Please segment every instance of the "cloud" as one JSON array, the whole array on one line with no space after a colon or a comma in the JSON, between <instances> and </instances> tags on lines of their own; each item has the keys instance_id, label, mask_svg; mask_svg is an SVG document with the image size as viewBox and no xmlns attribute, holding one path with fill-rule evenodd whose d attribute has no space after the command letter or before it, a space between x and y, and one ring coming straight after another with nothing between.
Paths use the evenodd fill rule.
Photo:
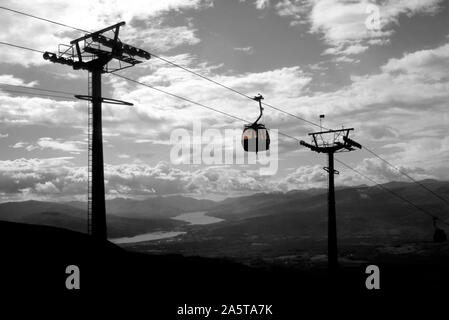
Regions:
<instances>
[{"instance_id":1,"label":"cloud","mask_svg":"<svg viewBox=\"0 0 449 320\"><path fill-rule=\"evenodd\" d=\"M256 8L260 10L267 8L269 6L270 0L255 0L254 5L255 3Z\"/></svg>"},{"instance_id":2,"label":"cloud","mask_svg":"<svg viewBox=\"0 0 449 320\"><path fill-rule=\"evenodd\" d=\"M307 13L310 9L310 5L307 0L282 0L275 5L275 9L280 16L290 17L291 19L290 25L295 26L293 25L303 24L307 23L307 19L305 18Z\"/></svg>"},{"instance_id":3,"label":"cloud","mask_svg":"<svg viewBox=\"0 0 449 320\"><path fill-rule=\"evenodd\" d=\"M253 170L235 169L228 167L208 167L193 172L186 187L186 190L195 194L205 194L209 193L222 194L229 196L268 191L272 189L273 185L264 177L259 174L258 170Z\"/></svg>"},{"instance_id":4,"label":"cloud","mask_svg":"<svg viewBox=\"0 0 449 320\"><path fill-rule=\"evenodd\" d=\"M170 132L176 128L186 128L191 127L193 122L201 121L204 128L209 127L222 128L241 127L243 123L214 112L211 117L211 111L201 107L163 94L143 86L133 84L118 78L111 77L115 93L126 101L131 101L135 104L133 108L105 108L105 123L110 122L114 124L114 132L119 132L123 135L137 137L134 142L152 142L160 144L169 141ZM140 78L135 73L132 77L163 90L204 104L211 107L245 119L254 121L258 114L258 107L255 102L238 96L182 70L164 65L147 67ZM219 75L213 72L213 66L195 64L195 59L185 55L182 59L182 65L187 67L225 85L252 96L260 92L271 102L287 100L293 100L304 92L311 80L311 76L302 71L300 67L288 67L260 72ZM280 118L279 114L271 113L272 128L275 129ZM292 112L295 107L290 101L290 106Z\"/></svg>"},{"instance_id":5,"label":"cloud","mask_svg":"<svg viewBox=\"0 0 449 320\"><path fill-rule=\"evenodd\" d=\"M398 59L394 58L389 60L388 63L382 66L382 71L389 73L405 73L433 80L449 79L449 43L433 49L420 50L412 53L407 53Z\"/></svg>"},{"instance_id":6,"label":"cloud","mask_svg":"<svg viewBox=\"0 0 449 320\"><path fill-rule=\"evenodd\" d=\"M124 20L128 23L121 33L122 39L133 39L144 30L131 22L138 20L153 20L170 11L197 10L211 6L213 2L206 0L182 0L148 1L144 0L126 1L117 0L109 1L93 1L83 0L79 1L37 0L26 4L21 1L13 0L6 0L1 4L6 7L32 14L79 28L91 31L97 30ZM6 11L1 11L2 31L0 35L0 41L8 42L44 51L55 51L59 43L67 44L75 38L83 34L80 32ZM188 26L170 28L170 26L160 27L153 25L154 29L145 31L147 36L157 37L155 38L140 39L152 47L160 41L159 45L161 50L188 42L197 41L189 30L192 27ZM33 52L4 47L0 52L0 60L5 63L19 64L26 66L47 64L40 54ZM51 7L55 10L47 10Z\"/></svg>"},{"instance_id":7,"label":"cloud","mask_svg":"<svg viewBox=\"0 0 449 320\"><path fill-rule=\"evenodd\" d=\"M105 171L108 193L112 195L142 196L154 194L164 195L171 194L186 194L196 196L219 194L228 196L270 190L270 184L265 177L260 176L257 170L247 170L235 169L228 167L207 167L196 170L184 171L178 168L172 166L166 162L162 161L153 167L143 164L138 164L108 165Z\"/></svg>"},{"instance_id":8,"label":"cloud","mask_svg":"<svg viewBox=\"0 0 449 320\"><path fill-rule=\"evenodd\" d=\"M28 151L32 151L38 149L42 150L47 149L72 153L73 154L77 154L86 150L85 142L75 141L65 141L62 139L55 139L47 137L42 137L37 140L36 144L32 144L24 142L18 142L10 147L17 149L22 148Z\"/></svg>"},{"instance_id":9,"label":"cloud","mask_svg":"<svg viewBox=\"0 0 449 320\"><path fill-rule=\"evenodd\" d=\"M25 142L21 142L23 141L19 142L18 142L11 146L11 148L15 149L19 149L22 148L28 151L30 151L34 150L38 148L37 146L31 145Z\"/></svg>"},{"instance_id":10,"label":"cloud","mask_svg":"<svg viewBox=\"0 0 449 320\"><path fill-rule=\"evenodd\" d=\"M344 46L336 47L331 47L327 49L323 52L323 55L339 55L345 57L352 55L357 55L366 51L369 47L358 44L353 44L355 45L350 45L344 48L342 47Z\"/></svg>"},{"instance_id":11,"label":"cloud","mask_svg":"<svg viewBox=\"0 0 449 320\"><path fill-rule=\"evenodd\" d=\"M232 48L236 51L237 51L251 55L252 53L253 55L253 48L250 46L246 46L248 47L238 47Z\"/></svg>"},{"instance_id":12,"label":"cloud","mask_svg":"<svg viewBox=\"0 0 449 320\"><path fill-rule=\"evenodd\" d=\"M125 196L130 197L143 197L155 194L159 195L184 194L203 196L209 194L237 194L243 192L263 191L268 189L268 184L264 182L266 178L259 176L258 170L240 170L223 167L211 167L190 171L186 171L173 167L167 162L162 161L153 166L137 163L132 163L117 165L105 164L105 182L107 197ZM76 166L71 162L72 158L28 159L24 158L0 161L0 195L3 199L20 198L28 197L37 198L55 197L61 199L85 199L87 183L87 168Z\"/></svg>"},{"instance_id":13,"label":"cloud","mask_svg":"<svg viewBox=\"0 0 449 320\"><path fill-rule=\"evenodd\" d=\"M131 43L137 47L147 48L151 48L160 52L164 52L182 45L193 45L197 44L201 41L196 34L197 30L190 21L187 25L174 26L172 25L165 25L164 22L165 21L164 17L159 17L146 20L142 27L135 27L135 32L128 35L123 40L124 42Z\"/></svg>"},{"instance_id":14,"label":"cloud","mask_svg":"<svg viewBox=\"0 0 449 320\"><path fill-rule=\"evenodd\" d=\"M278 182L278 188L283 191L286 191L298 189L321 188L326 187L326 182L328 178L328 174L324 171L322 166L315 165L313 166L301 166L296 169Z\"/></svg>"},{"instance_id":15,"label":"cloud","mask_svg":"<svg viewBox=\"0 0 449 320\"><path fill-rule=\"evenodd\" d=\"M368 0L364 0L356 2L352 1L332 0L318 0L312 1L313 7L310 15L311 31L323 33L326 41L331 44L341 44L346 42L357 41L365 39L388 37L393 31L392 26L397 20L400 15L404 14L411 16L422 13L435 13L441 0L408 1L400 0L401 1L391 0L385 1L378 5L380 12L381 26L381 30L369 30L366 25L366 21L369 16L367 10L372 3Z\"/></svg>"},{"instance_id":16,"label":"cloud","mask_svg":"<svg viewBox=\"0 0 449 320\"><path fill-rule=\"evenodd\" d=\"M389 144L384 147L384 148L396 150L389 157L394 163L405 164L409 166L413 166L425 168L427 172L440 179L445 180L449 179L447 160L449 156L449 138L447 137L435 136L437 137L413 137L407 140Z\"/></svg>"},{"instance_id":17,"label":"cloud","mask_svg":"<svg viewBox=\"0 0 449 320\"><path fill-rule=\"evenodd\" d=\"M76 153L81 152L86 150L86 147L84 142L76 141L65 141L61 139L55 139L47 137L44 137L37 140L37 146L41 148L42 149L50 149L59 151L63 151L72 153Z\"/></svg>"},{"instance_id":18,"label":"cloud","mask_svg":"<svg viewBox=\"0 0 449 320\"><path fill-rule=\"evenodd\" d=\"M447 70L447 61L440 58L448 52L448 44L442 46L427 50L424 55L430 57L424 60L415 58L422 55L419 51L415 53L406 54L400 59L390 59L387 63L380 67L380 72L361 76L351 76L351 83L333 92L319 92L309 96L299 97L301 107L299 111L307 115L314 106L320 106L320 110L326 114L345 116L350 115L355 120L357 115L369 117L373 111L383 118L387 116L392 117L415 116L419 115L425 118L420 118L421 126L433 116L433 112L441 112L445 101L449 98L449 79L439 76L438 73L434 74L433 70ZM382 123L387 126L396 127L390 123Z\"/></svg>"},{"instance_id":19,"label":"cloud","mask_svg":"<svg viewBox=\"0 0 449 320\"><path fill-rule=\"evenodd\" d=\"M62 190L65 184L69 185L66 191L77 189L76 193L85 192L85 188L80 185L76 186L74 184L79 181L75 168L70 168L72 157L60 157L58 158L48 158L44 159L30 158L32 159L21 158L13 160L4 160L0 161L0 198L6 200L28 198L34 194L51 191L52 195L57 190ZM51 184L56 187L51 188ZM73 195L73 192L67 192Z\"/></svg>"},{"instance_id":20,"label":"cloud","mask_svg":"<svg viewBox=\"0 0 449 320\"><path fill-rule=\"evenodd\" d=\"M105 164L105 180L106 194L108 198L120 197L143 198L153 195L172 195L179 194L204 197L211 196L234 196L262 192L286 191L299 189L320 188L325 188L327 184L327 174L320 165L308 166L301 166L283 178L275 180L259 175L258 170L249 170L244 168L224 166L208 167L191 170L185 170L175 167L164 161L160 162L153 166L140 163L130 163L117 165ZM40 199L65 200L74 199L85 200L87 181L87 168L74 165L70 157L63 158L31 159L0 160L0 199L5 200L18 199ZM405 180L398 172L377 159L366 158L355 168L369 177L380 183L396 180ZM357 185L371 183L353 172L342 168L338 168L345 171L336 178L336 185ZM399 166L400 170L419 180L436 177L419 166Z\"/></svg>"},{"instance_id":21,"label":"cloud","mask_svg":"<svg viewBox=\"0 0 449 320\"><path fill-rule=\"evenodd\" d=\"M379 72L361 76L352 76L350 84L331 92L316 92L296 98L297 113L308 119L322 113L326 114L325 127L335 127L342 124L356 128L356 140L376 151L394 163L410 167L424 168L427 174L440 179L447 179L449 166L446 160L449 155L447 133L447 125L449 118L447 103L449 99L449 79L447 75L447 58L448 43L434 48L404 54L401 58L390 59L380 68Z\"/></svg>"},{"instance_id":22,"label":"cloud","mask_svg":"<svg viewBox=\"0 0 449 320\"><path fill-rule=\"evenodd\" d=\"M326 113L326 126L338 127L342 124L356 127L356 140L373 147L377 152L417 177L448 177L449 141L446 137L448 115L447 108L449 94L448 43L434 48L406 53L388 61L380 68L363 75L353 75L343 84L329 92L313 91L315 75L303 70L324 71L329 64L316 64L308 66L270 67L253 72L241 72L221 69L223 64L210 65L191 53L172 56L170 51L162 56L250 96L262 93L268 103L306 119L317 119L317 114ZM177 128L191 129L193 121L201 121L204 128L242 128L242 123L199 106L164 95L148 88L124 81L111 75L104 77L105 88L110 88L114 98L135 102L134 108L103 105L104 136L108 141L105 145L112 157L112 164L105 165L108 195L192 194L199 195L210 193L226 195L325 186L326 174L319 165L302 166L282 179L260 177L257 171L239 167L197 167L182 170L165 162L153 163L164 157L171 132ZM300 1L284 0L277 2L259 1L255 5L269 13L274 11L299 29L306 29L323 39L327 47L323 53L330 55L337 61L355 63L372 45L386 45L396 28L398 17L436 13L439 1L383 1L381 5L382 28L378 31L366 30L366 1L340 1L332 0ZM19 2L9 2L5 5L78 26L80 16L85 17L82 28L95 29L124 19L128 22L121 37L137 45L161 51L196 45L201 39L193 20L174 13L185 10L200 10L212 4L208 1L180 1L116 2L117 6L103 9L108 3L39 1L25 5ZM86 129L87 111L85 103L38 98L17 97L1 92L0 97L0 120L10 136L1 142L12 146L11 154L31 156L45 150L42 154L81 153L86 144L62 130ZM259 113L258 104L153 58L147 63L122 71L124 75L253 122ZM86 189L86 168L76 166L82 161L80 155L76 160L66 159L49 168L47 159L15 159L15 172L1 170L0 184L2 193L45 197L84 197ZM18 41L40 49L54 49L58 43L69 41L80 33L2 11L6 28L0 38ZM277 129L299 138L306 136L311 126L267 107L262 120L270 129ZM391 170L371 160L364 160L362 151L349 156L363 163L357 168L380 181L399 178ZM2 61L24 64L25 51L4 49L0 54ZM38 82L12 76L9 71L0 80L12 84L32 86ZM289 157L298 145L281 137L281 157ZM341 183L355 184L367 182L350 173L345 173L349 178ZM251 53L252 47L236 47L236 52ZM36 59L26 63L44 63L40 55L31 54ZM47 12L49 6L60 9L59 13ZM29 130L39 132L30 140ZM15 139L10 142L13 132Z\"/></svg>"},{"instance_id":23,"label":"cloud","mask_svg":"<svg viewBox=\"0 0 449 320\"><path fill-rule=\"evenodd\" d=\"M54 127L77 126L85 126L87 119L87 111L85 103L74 101L59 101L48 98L37 97L11 96L6 93L2 93L0 88L0 104L3 108L0 108L0 120L5 126L20 125L27 125L36 124Z\"/></svg>"},{"instance_id":24,"label":"cloud","mask_svg":"<svg viewBox=\"0 0 449 320\"><path fill-rule=\"evenodd\" d=\"M113 87L114 97L135 103L133 108L103 105L103 125L104 133L114 144L124 139L134 142L147 142L161 145L169 143L170 132L176 128L191 128L193 121L201 120L204 128L211 126L218 128L241 128L242 123L216 113L212 118L209 110L166 96L148 88L130 83L111 75L105 78L105 84ZM134 68L130 76L165 90L188 98L252 121L258 116L258 108L255 102L244 99L177 68L156 63ZM267 100L274 103L288 101L290 105L285 108L293 113L296 106L292 101L306 91L311 79L310 75L302 71L300 67L289 67L259 72L217 75L214 71L216 66L197 62L197 58L191 55L179 55L167 58L181 64L224 84L251 95L262 92ZM87 120L87 110L84 102L74 101L57 101L50 99L6 96L0 94L0 103L3 107L0 111L0 120L9 127L37 125L52 128L76 128L85 131ZM58 149L79 152L81 145L68 145L70 138L63 138L63 140L43 140L32 144L15 146L32 150L36 148ZM272 124L272 128L276 129L281 120L285 126L287 121L275 112L267 112L266 117ZM66 146L60 146L63 141Z\"/></svg>"},{"instance_id":25,"label":"cloud","mask_svg":"<svg viewBox=\"0 0 449 320\"><path fill-rule=\"evenodd\" d=\"M185 56L181 58L187 67L195 66L194 70L230 87L250 95L262 92L267 102L282 109L307 119L313 119L319 114L326 113L326 126L334 127L343 124L355 127L357 135L356 139L363 144L379 146L387 141L391 144L399 141L416 142L419 137L425 135L429 128L441 128L434 139L442 139L445 134L443 130L447 120L446 102L449 98L449 82L446 78L433 76L433 70L446 70L447 64L445 59L447 44L426 51L424 55L414 52L405 54L402 58L391 59L379 68L379 72L360 76L351 76L349 84L334 91L327 92L309 91L308 86L312 80L311 76L297 67L291 67L253 73L217 75L205 67L200 69L192 56ZM201 120L204 127L227 128L241 126L241 123L217 114L211 117L211 111L156 93L150 89L119 81L114 84L126 100L137 101L134 108L113 111L113 117L122 128L115 129L139 136L139 141L154 142L168 140L169 135L160 136L160 131L169 132L175 128L189 128L194 121ZM256 107L253 102L244 100L217 87L180 70L168 67L145 70L150 74L139 78L143 82L158 86L164 90L183 96L249 120L253 119L257 113ZM310 128L304 123L267 108L264 113L264 122L271 128L277 128L286 133L292 133L296 136L306 135ZM415 164L430 170L437 176L444 177L443 169L448 167L444 160L444 148L436 148L432 154L432 165L428 167L422 163ZM415 158L404 156L401 160L398 148L385 148L382 155L398 159L398 163L414 165L417 159L426 159L425 155L417 153ZM141 126L138 119L155 122L150 128L144 121ZM285 148L280 147L281 152L290 152ZM416 59L417 55L427 57ZM122 123L130 123L125 128Z\"/></svg>"},{"instance_id":26,"label":"cloud","mask_svg":"<svg viewBox=\"0 0 449 320\"><path fill-rule=\"evenodd\" d=\"M5 75L0 75L0 84L18 85L20 86L33 87L37 85L38 83L37 81L33 81L26 83L23 79L17 78L15 76L8 74L3 74Z\"/></svg>"},{"instance_id":27,"label":"cloud","mask_svg":"<svg viewBox=\"0 0 449 320\"><path fill-rule=\"evenodd\" d=\"M390 138L394 138L398 137L398 132L394 128L380 124L379 125L367 126L363 129L365 130L367 135L371 136L373 140L386 140Z\"/></svg>"},{"instance_id":28,"label":"cloud","mask_svg":"<svg viewBox=\"0 0 449 320\"><path fill-rule=\"evenodd\" d=\"M358 165L354 168L377 183L384 183L392 181L405 181L409 182L410 180L403 175L397 170L396 170L381 160L372 158L366 158ZM339 175L336 181L336 183L343 185L356 185L365 184L372 185L373 182L348 169L343 167L342 169L343 174ZM428 171L421 167L415 166L406 166L398 165L396 168L412 177L416 180L435 179L434 175L428 173Z\"/></svg>"},{"instance_id":29,"label":"cloud","mask_svg":"<svg viewBox=\"0 0 449 320\"><path fill-rule=\"evenodd\" d=\"M323 34L325 40L328 44L340 46L349 42L358 41L369 38L375 38L387 36L389 32L383 31L376 31L368 30L365 24L368 15L366 11L369 1L364 1L354 2L334 0L319 0L314 2L309 16L311 27L311 32Z\"/></svg>"},{"instance_id":30,"label":"cloud","mask_svg":"<svg viewBox=\"0 0 449 320\"><path fill-rule=\"evenodd\" d=\"M56 194L60 192L60 190L51 182L48 181L44 183L37 183L35 186L35 190L37 194Z\"/></svg>"},{"instance_id":31,"label":"cloud","mask_svg":"<svg viewBox=\"0 0 449 320\"><path fill-rule=\"evenodd\" d=\"M278 15L290 18L290 25L308 24L311 33L322 34L325 42L330 46L324 53L338 56L336 61L345 62L355 62L347 55L355 55L363 53L372 45L382 45L388 43L400 16L405 15L409 17L419 14L435 14L439 9L439 5L443 0L425 0L421 1L415 0L411 1L403 0L390 0L374 3L369 0L352 1L344 0L282 0L274 6ZM379 28L372 28L370 22L374 18L379 20Z\"/></svg>"}]
</instances>

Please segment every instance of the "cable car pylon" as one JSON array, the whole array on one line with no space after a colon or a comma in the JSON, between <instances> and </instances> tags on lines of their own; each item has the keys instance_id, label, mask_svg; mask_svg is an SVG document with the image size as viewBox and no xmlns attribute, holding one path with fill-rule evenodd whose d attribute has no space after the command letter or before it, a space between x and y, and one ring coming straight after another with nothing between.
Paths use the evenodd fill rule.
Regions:
<instances>
[{"instance_id":1,"label":"cable car pylon","mask_svg":"<svg viewBox=\"0 0 449 320\"><path fill-rule=\"evenodd\" d=\"M107 240L107 229L105 199L103 149L102 126L102 103L118 104L132 106L133 104L124 101L102 97L102 88L101 77L103 73L110 73L142 63L134 57L150 60L150 53L121 42L118 37L120 28L126 22L121 22L111 26L92 33L88 33L81 37L70 42L70 45L59 45L58 54L47 52L43 53L43 58L52 62L70 66L75 70L83 69L89 71L89 86L88 95L75 95L76 98L89 101L88 120L88 215L87 231L94 237L103 240ZM110 67L110 62L114 59L118 61L114 66ZM108 32L113 32L112 38L103 35Z\"/></svg>"},{"instance_id":2,"label":"cable car pylon","mask_svg":"<svg viewBox=\"0 0 449 320\"><path fill-rule=\"evenodd\" d=\"M328 229L328 268L331 275L335 275L339 268L338 257L337 230L336 216L335 195L334 175L340 173L334 169L334 153L354 151L356 147L361 150L362 146L360 144L349 138L349 133L355 129L351 128L344 128L337 130L331 130L309 133L312 138L312 145L302 140L300 141L300 145L304 146L317 153L326 153L328 156L328 167L322 168L328 172ZM331 134L332 139L329 141L324 137ZM320 119L325 117L320 115Z\"/></svg>"}]
</instances>

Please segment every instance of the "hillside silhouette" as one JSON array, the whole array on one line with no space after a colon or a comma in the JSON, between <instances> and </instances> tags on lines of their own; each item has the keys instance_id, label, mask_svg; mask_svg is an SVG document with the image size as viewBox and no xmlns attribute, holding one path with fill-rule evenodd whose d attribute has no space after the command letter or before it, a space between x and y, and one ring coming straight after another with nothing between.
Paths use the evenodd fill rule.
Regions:
<instances>
[{"instance_id":1,"label":"hillside silhouette","mask_svg":"<svg viewBox=\"0 0 449 320\"><path fill-rule=\"evenodd\" d=\"M398 264L379 264L382 271L382 290L376 292L368 291L364 286L366 276L363 268L342 268L333 282L325 270L320 269L303 272L294 269L278 267L266 268L252 268L226 260L176 255L154 255L129 252L107 241L98 241L85 234L53 227L5 222L0 222L0 241L4 244L2 248L0 270L3 279L0 291L11 299L31 297L34 302L56 303L61 300L65 300L78 308L100 308L96 311L109 312L126 311L131 314L137 310L161 316L165 319L177 319L175 312L177 307L186 303L197 304L251 303L258 304L265 303L274 305L275 319L285 319L293 315L315 313L324 302L328 306L351 302L358 306L385 303L397 306L398 299L429 297L447 291L449 277L446 264L423 265L408 261ZM81 271L80 290L70 291L65 288L65 267L72 264L77 265ZM347 309L336 309L336 314L345 314ZM111 301L120 302L117 306L110 306Z\"/></svg>"}]
</instances>

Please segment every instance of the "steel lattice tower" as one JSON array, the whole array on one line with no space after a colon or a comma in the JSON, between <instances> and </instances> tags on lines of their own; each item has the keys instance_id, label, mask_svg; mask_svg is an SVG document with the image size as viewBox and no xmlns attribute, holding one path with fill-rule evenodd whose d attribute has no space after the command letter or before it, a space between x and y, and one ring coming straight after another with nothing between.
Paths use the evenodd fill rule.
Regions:
<instances>
[{"instance_id":1,"label":"steel lattice tower","mask_svg":"<svg viewBox=\"0 0 449 320\"><path fill-rule=\"evenodd\" d=\"M102 125L102 103L133 105L127 102L102 97L102 86L101 79L103 73L110 73L142 63L134 57L150 59L150 53L121 42L118 37L120 28L126 22L121 22L114 25L83 36L70 42L70 45L59 45L57 54L49 52L44 53L43 58L52 62L71 66L76 70L82 69L89 71L88 86L88 95L76 95L77 98L89 101L88 110L88 220L87 225L88 233L98 239L107 240L107 230L105 200L104 171ZM107 32L112 33L111 37L104 36ZM111 62L115 59L116 63L113 67Z\"/></svg>"},{"instance_id":2,"label":"steel lattice tower","mask_svg":"<svg viewBox=\"0 0 449 320\"><path fill-rule=\"evenodd\" d=\"M328 172L328 265L331 273L335 273L338 269L338 255L337 232L335 197L334 175L340 173L334 169L334 154L338 152L347 152L355 150L357 148L361 149L361 145L349 138L349 132L355 130L352 128L345 129L332 130L309 133L312 138L312 145L301 140L300 144L318 153L328 153L328 167L322 168ZM331 142L323 137L327 135L333 135ZM321 118L325 116L320 116Z\"/></svg>"}]
</instances>

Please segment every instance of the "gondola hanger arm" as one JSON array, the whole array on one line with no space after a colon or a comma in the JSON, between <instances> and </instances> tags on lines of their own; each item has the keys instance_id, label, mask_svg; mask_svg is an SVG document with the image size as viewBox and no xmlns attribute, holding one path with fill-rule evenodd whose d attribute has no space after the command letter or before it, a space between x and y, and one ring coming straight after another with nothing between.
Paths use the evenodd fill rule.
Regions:
<instances>
[{"instance_id":1,"label":"gondola hanger arm","mask_svg":"<svg viewBox=\"0 0 449 320\"><path fill-rule=\"evenodd\" d=\"M262 95L259 93L258 95L253 98L253 100L258 101L259 103L260 110L260 114L256 121L252 124L254 125L258 125L257 124L261 117L262 117L264 108L262 106L261 100L263 100L264 99Z\"/></svg>"}]
</instances>

